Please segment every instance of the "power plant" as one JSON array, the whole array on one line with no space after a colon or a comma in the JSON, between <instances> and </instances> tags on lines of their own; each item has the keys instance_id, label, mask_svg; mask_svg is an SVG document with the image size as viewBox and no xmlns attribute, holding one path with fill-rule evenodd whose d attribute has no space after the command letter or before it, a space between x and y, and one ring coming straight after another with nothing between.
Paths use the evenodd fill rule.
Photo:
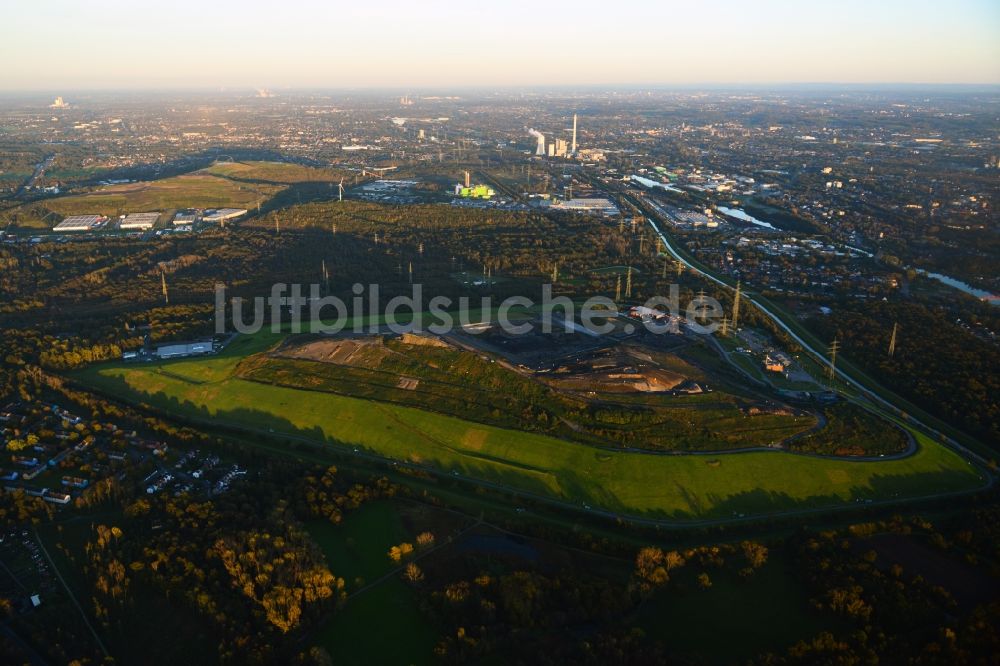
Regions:
<instances>
[{"instance_id":1,"label":"power plant","mask_svg":"<svg viewBox=\"0 0 1000 666\"><path fill-rule=\"evenodd\" d=\"M577 151L577 114L574 113L573 118L573 125L571 145L570 154L575 155Z\"/></svg>"},{"instance_id":2,"label":"power plant","mask_svg":"<svg viewBox=\"0 0 1000 666\"><path fill-rule=\"evenodd\" d=\"M557 138L547 143L544 135L540 132L532 128L528 129L528 133L537 139L536 149L534 154L537 156L560 157L577 157L577 114L573 114L573 122L571 140L568 145L566 140Z\"/></svg>"},{"instance_id":3,"label":"power plant","mask_svg":"<svg viewBox=\"0 0 1000 666\"><path fill-rule=\"evenodd\" d=\"M546 156L546 147L545 136L541 133L534 129L529 129L528 131L529 135L536 137L537 141L537 146L535 154L538 156Z\"/></svg>"}]
</instances>

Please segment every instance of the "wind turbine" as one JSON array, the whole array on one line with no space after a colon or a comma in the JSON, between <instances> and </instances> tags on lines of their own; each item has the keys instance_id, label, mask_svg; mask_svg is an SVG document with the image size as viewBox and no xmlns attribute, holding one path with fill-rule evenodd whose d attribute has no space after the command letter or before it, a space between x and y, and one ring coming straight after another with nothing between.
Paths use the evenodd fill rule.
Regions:
<instances>
[{"instance_id":1,"label":"wind turbine","mask_svg":"<svg viewBox=\"0 0 1000 666\"><path fill-rule=\"evenodd\" d=\"M338 188L338 201L342 202L343 198L344 187L343 186L344 179L342 178L339 183Z\"/></svg>"}]
</instances>

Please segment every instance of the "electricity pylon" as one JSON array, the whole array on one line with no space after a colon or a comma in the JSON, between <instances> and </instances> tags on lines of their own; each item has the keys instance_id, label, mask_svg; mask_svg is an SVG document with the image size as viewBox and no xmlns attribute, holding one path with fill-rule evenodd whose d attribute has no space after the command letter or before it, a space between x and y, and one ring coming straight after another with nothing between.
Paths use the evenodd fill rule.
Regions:
<instances>
[{"instance_id":1,"label":"electricity pylon","mask_svg":"<svg viewBox=\"0 0 1000 666\"><path fill-rule=\"evenodd\" d=\"M738 280L735 293L732 316L732 326L734 330L737 328L738 324L741 290L741 281Z\"/></svg>"},{"instance_id":2,"label":"electricity pylon","mask_svg":"<svg viewBox=\"0 0 1000 666\"><path fill-rule=\"evenodd\" d=\"M830 361L829 370L829 377L832 382L835 379L836 373L836 359L840 344L838 340L834 339L829 348Z\"/></svg>"},{"instance_id":3,"label":"electricity pylon","mask_svg":"<svg viewBox=\"0 0 1000 666\"><path fill-rule=\"evenodd\" d=\"M169 305L169 297L166 279L165 278L165 272L161 270L161 286L162 292L164 299L166 305Z\"/></svg>"}]
</instances>

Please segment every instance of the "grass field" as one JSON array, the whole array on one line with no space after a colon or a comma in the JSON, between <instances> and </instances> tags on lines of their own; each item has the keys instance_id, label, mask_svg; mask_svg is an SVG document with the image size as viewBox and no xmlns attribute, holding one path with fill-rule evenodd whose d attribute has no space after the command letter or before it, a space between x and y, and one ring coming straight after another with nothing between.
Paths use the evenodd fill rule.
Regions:
<instances>
[{"instance_id":1,"label":"grass field","mask_svg":"<svg viewBox=\"0 0 1000 666\"><path fill-rule=\"evenodd\" d=\"M232 372L242 356L265 349L280 336L269 334L237 340L222 356L145 365L109 364L93 366L76 374L77 379L110 394L184 416L279 436L285 434L332 446L353 447L385 457L426 465L479 480L635 516L686 520L720 518L807 508L819 508L878 499L927 496L982 486L979 472L953 452L921 435L917 453L902 460L866 462L814 458L778 452L758 452L701 456L609 452L547 436L494 427L421 410L333 394L272 386L233 378Z\"/></svg>"},{"instance_id":2,"label":"grass field","mask_svg":"<svg viewBox=\"0 0 1000 666\"><path fill-rule=\"evenodd\" d=\"M234 180L241 180L277 184L292 184L310 182L338 183L347 173L329 168L319 168L281 162L253 161L251 162L219 162L204 170L203 172Z\"/></svg>"},{"instance_id":3,"label":"grass field","mask_svg":"<svg viewBox=\"0 0 1000 666\"><path fill-rule=\"evenodd\" d=\"M433 629L420 614L415 593L396 576L362 593L337 612L317 634L316 643L326 649L337 664L404 663L430 663L436 635ZM404 541L413 541L413 535L407 533L395 505L387 500L367 504L348 514L340 526L322 521L311 522L306 528L323 551L331 571L346 580L348 592L389 572L394 566L386 554L390 547Z\"/></svg>"},{"instance_id":4,"label":"grass field","mask_svg":"<svg viewBox=\"0 0 1000 666\"><path fill-rule=\"evenodd\" d=\"M8 214L17 226L30 228L49 229L65 216L77 214L99 214L115 216L130 212L160 211L170 213L179 209L196 208L200 209L225 207L252 208L259 203L263 205L290 185L298 183L340 180L336 172L283 163L254 162L217 164L204 170L160 180L102 186L85 193L55 197L16 208Z\"/></svg>"},{"instance_id":5,"label":"grass field","mask_svg":"<svg viewBox=\"0 0 1000 666\"><path fill-rule=\"evenodd\" d=\"M669 395L646 394L644 400L618 400L619 396L636 397L627 393L605 393L605 389L618 383L599 384L586 379L554 381L526 376L479 354L460 349L411 344L400 340L321 340L292 337L277 356L258 356L240 365L237 376L242 379L292 388L327 392L424 409L498 427L548 434L563 439L610 447L667 450L731 450L776 444L815 425L816 419L810 415L756 415L748 419L740 400L720 390L712 391L712 402L699 404ZM653 354L674 368L684 363L674 355ZM690 377L695 368L691 365L681 377ZM553 384L573 393L558 392Z\"/></svg>"}]
</instances>

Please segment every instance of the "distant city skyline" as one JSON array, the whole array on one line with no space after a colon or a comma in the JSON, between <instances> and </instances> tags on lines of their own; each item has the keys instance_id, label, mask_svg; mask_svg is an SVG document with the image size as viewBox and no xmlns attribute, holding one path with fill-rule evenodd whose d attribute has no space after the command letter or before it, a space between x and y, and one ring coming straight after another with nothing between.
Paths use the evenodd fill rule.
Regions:
<instances>
[{"instance_id":1,"label":"distant city skyline","mask_svg":"<svg viewBox=\"0 0 1000 666\"><path fill-rule=\"evenodd\" d=\"M991 0L847 2L817 4L785 0L696 2L621 2L610 5L592 0L469 6L451 2L322 3L293 0L276 5L258 1L211 3L190 1L135 3L113 0L79 3L58 0L44 3L18 3L6 8L0 35L0 91L54 91L93 89L218 88L417 88L543 86L777 85L795 83L1000 84L1000 3Z\"/></svg>"}]
</instances>

